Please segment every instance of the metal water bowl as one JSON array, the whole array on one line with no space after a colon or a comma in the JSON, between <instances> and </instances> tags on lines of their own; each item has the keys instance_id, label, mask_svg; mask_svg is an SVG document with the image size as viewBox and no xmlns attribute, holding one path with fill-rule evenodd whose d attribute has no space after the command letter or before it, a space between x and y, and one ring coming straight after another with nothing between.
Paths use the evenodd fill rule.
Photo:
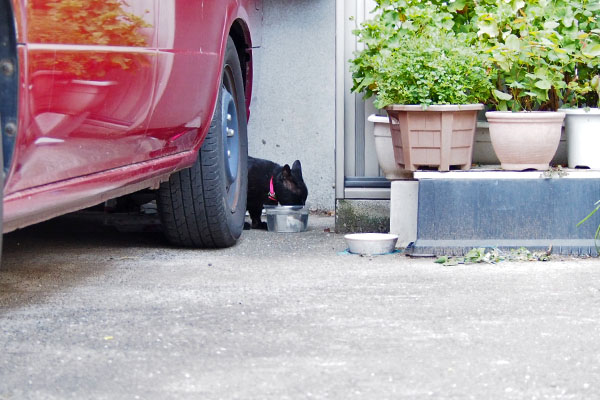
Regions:
<instances>
[{"instance_id":1,"label":"metal water bowl","mask_svg":"<svg viewBox=\"0 0 600 400\"><path fill-rule=\"evenodd\" d=\"M308 209L304 206L300 205L294 206L268 206L264 206L267 220L268 231L275 232L283 232L287 233L294 232L301 232L306 231L308 222Z\"/></svg>"}]
</instances>

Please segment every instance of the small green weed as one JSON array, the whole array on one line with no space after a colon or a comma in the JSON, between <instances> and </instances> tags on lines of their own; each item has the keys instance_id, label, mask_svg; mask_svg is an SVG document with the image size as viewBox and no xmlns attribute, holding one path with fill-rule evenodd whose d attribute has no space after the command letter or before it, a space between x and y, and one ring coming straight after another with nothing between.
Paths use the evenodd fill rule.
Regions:
<instances>
[{"instance_id":1,"label":"small green weed","mask_svg":"<svg viewBox=\"0 0 600 400\"><path fill-rule=\"evenodd\" d=\"M578 227L592 217L600 208L600 200L598 200L595 204L595 208L582 220L577 224L577 228ZM600 225L599 225L595 233L594 240L595 238L595 244L597 252L600 254L600 246L598 242L600 238Z\"/></svg>"},{"instance_id":2,"label":"small green weed","mask_svg":"<svg viewBox=\"0 0 600 400\"><path fill-rule=\"evenodd\" d=\"M503 251L497 248L493 248L489 250L482 248L473 248L462 257L442 256L436 259L435 263L441 264L445 266L452 266L462 264L468 264L483 263L494 264L503 261L549 261L551 256L552 248L550 247L547 251L537 252L532 252L524 247L516 249L512 249L508 251Z\"/></svg>"}]
</instances>

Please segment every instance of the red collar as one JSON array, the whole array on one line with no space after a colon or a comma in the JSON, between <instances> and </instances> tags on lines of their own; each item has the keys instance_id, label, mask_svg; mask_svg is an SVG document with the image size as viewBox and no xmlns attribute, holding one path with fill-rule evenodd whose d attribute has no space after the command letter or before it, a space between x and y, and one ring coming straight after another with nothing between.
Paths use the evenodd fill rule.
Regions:
<instances>
[{"instance_id":1,"label":"red collar","mask_svg":"<svg viewBox=\"0 0 600 400\"><path fill-rule=\"evenodd\" d=\"M275 194L273 182L273 175L270 180L270 186L268 194L268 199L273 201L277 202L276 194Z\"/></svg>"}]
</instances>

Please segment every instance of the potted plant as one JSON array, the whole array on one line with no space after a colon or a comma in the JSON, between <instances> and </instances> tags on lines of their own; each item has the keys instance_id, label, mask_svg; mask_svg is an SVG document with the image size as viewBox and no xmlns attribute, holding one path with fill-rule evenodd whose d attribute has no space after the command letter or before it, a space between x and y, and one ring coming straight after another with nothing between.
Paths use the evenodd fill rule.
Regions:
<instances>
[{"instance_id":1,"label":"potted plant","mask_svg":"<svg viewBox=\"0 0 600 400\"><path fill-rule=\"evenodd\" d=\"M379 165L386 179L391 180L404 180L413 178L413 172L400 168L395 159L393 142L389 125L389 117L375 114L372 114L366 119L373 124L373 132L376 155L378 160Z\"/></svg>"},{"instance_id":2,"label":"potted plant","mask_svg":"<svg viewBox=\"0 0 600 400\"><path fill-rule=\"evenodd\" d=\"M598 64L599 46L598 23L594 17L600 7L597 2L585 0L525 0L513 1L493 0L472 4L472 26L476 29L479 40L486 49L494 66L496 86L492 102L497 111L486 112L493 147L504 169L547 169L559 143L565 112L559 108L578 103L590 90L592 82L584 76L590 68Z\"/></svg>"},{"instance_id":3,"label":"potted plant","mask_svg":"<svg viewBox=\"0 0 600 400\"><path fill-rule=\"evenodd\" d=\"M471 166L473 141L476 125L477 112L483 109L483 104L490 96L491 86L489 65L485 56L478 48L475 33L453 31L454 24L451 14L443 9L441 5L403 0L378 1L375 17L363 23L355 33L365 48L356 53L352 61L353 92L365 92L365 98L376 95L375 106L388 112L396 162L402 169L413 170L423 166L432 166L442 170L449 170L452 164L466 170Z\"/></svg>"},{"instance_id":4,"label":"potted plant","mask_svg":"<svg viewBox=\"0 0 600 400\"><path fill-rule=\"evenodd\" d=\"M565 129L567 138L568 150L568 164L569 168L581 168L600 169L600 159L598 155L600 152L600 75L595 75L589 80L591 90L580 107L563 109L566 113L565 122Z\"/></svg>"}]
</instances>

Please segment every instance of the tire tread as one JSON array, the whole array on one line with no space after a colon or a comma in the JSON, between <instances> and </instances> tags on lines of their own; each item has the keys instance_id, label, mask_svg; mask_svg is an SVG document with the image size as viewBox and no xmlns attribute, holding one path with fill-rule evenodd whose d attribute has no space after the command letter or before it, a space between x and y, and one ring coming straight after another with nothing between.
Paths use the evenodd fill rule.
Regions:
<instances>
[{"instance_id":1,"label":"tire tread","mask_svg":"<svg viewBox=\"0 0 600 400\"><path fill-rule=\"evenodd\" d=\"M221 113L218 104L208 133L200 149L197 161L190 168L182 170L172 175L168 182L161 184L157 198L158 207L165 235L171 243L185 247L216 248L229 247L235 244L239 235L234 233L228 225L227 208L224 200L223 175L220 156L221 149L220 145L221 135L220 127ZM226 57L232 57L231 46L235 47L230 39ZM243 198L240 204L244 206L242 212L245 213L246 193L244 188ZM241 143L245 155L247 151L247 143ZM242 120L245 135L245 119ZM243 95L243 89L238 92ZM219 105L221 100L219 95Z\"/></svg>"}]
</instances>

